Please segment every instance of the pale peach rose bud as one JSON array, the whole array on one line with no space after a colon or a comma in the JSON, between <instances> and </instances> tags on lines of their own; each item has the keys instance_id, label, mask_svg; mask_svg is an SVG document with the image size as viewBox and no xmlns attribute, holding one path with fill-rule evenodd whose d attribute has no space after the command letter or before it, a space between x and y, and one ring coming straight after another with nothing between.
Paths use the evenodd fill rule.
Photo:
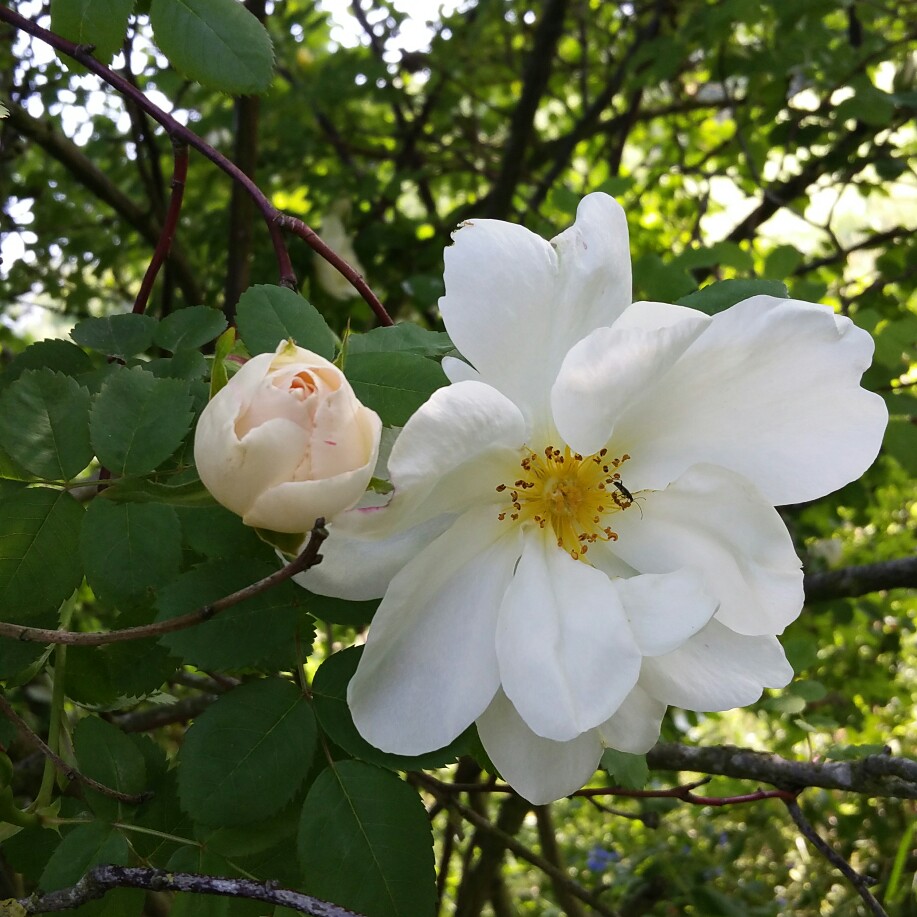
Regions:
<instances>
[{"instance_id":1,"label":"pale peach rose bud","mask_svg":"<svg viewBox=\"0 0 917 917\"><path fill-rule=\"evenodd\" d=\"M341 370L325 359L288 341L281 343L274 354L265 353L250 359L204 409L196 429L194 452L199 477L217 501L242 517L245 525L293 534L308 531L319 516L327 519L355 505L365 491L376 464L382 425L377 414L359 402Z\"/></svg>"}]
</instances>

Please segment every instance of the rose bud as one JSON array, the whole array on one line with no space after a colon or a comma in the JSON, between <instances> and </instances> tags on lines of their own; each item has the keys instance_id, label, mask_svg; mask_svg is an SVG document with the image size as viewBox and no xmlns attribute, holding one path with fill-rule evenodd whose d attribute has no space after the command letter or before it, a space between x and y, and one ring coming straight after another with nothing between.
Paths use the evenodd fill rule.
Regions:
<instances>
[{"instance_id":1,"label":"rose bud","mask_svg":"<svg viewBox=\"0 0 917 917\"><path fill-rule=\"evenodd\" d=\"M355 505L365 491L376 464L382 424L377 414L359 402L341 370L325 359L288 341L281 343L274 354L264 353L249 360L206 406L196 428L194 455L200 479L217 501L242 517L244 524L277 532L296 533L308 531L318 517L328 518Z\"/></svg>"}]
</instances>

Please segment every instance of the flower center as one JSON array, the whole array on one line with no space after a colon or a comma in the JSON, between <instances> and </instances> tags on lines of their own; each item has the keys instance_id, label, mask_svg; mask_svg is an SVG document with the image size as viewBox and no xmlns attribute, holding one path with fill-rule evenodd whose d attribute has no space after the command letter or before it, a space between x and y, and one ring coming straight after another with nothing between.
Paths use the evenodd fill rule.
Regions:
<instances>
[{"instance_id":1,"label":"flower center","mask_svg":"<svg viewBox=\"0 0 917 917\"><path fill-rule=\"evenodd\" d=\"M627 453L617 458L609 458L607 448L586 458L564 446L563 451L549 444L540 455L528 450L521 461L522 475L511 484L500 484L495 490L508 493L511 506L497 515L500 521L531 522L543 529L550 525L559 546L577 560L587 553L588 545L598 541L614 541L619 537L606 522L608 514L626 510L634 504L635 498L625 486L617 469L631 457Z\"/></svg>"}]
</instances>

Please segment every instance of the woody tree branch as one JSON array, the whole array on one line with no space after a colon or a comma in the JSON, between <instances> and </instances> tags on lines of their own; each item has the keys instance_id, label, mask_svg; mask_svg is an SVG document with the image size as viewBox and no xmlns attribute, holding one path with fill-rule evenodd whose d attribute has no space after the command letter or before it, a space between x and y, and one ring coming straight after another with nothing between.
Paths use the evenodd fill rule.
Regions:
<instances>
[{"instance_id":1,"label":"woody tree branch","mask_svg":"<svg viewBox=\"0 0 917 917\"><path fill-rule=\"evenodd\" d=\"M569 0L549 0L543 6L540 20L535 32L534 41L524 69L522 93L511 117L508 138L505 145L497 179L487 197L481 204L484 216L499 219L505 218L509 212L514 193L522 175L525 159L534 131L534 120L541 101L547 89L555 58L558 41L562 35Z\"/></svg>"},{"instance_id":2,"label":"woody tree branch","mask_svg":"<svg viewBox=\"0 0 917 917\"><path fill-rule=\"evenodd\" d=\"M646 64L635 69L631 65L632 59L642 46L659 34L663 14L666 8L666 0L661 0L654 5L654 12L648 23L639 29L600 93L585 109L579 119L570 131L554 143L553 158L546 172L529 198L528 205L530 209L538 209L565 170L569 168L570 162L577 145L597 132L600 117L610 106L623 87L628 75L637 75ZM614 140L616 153L612 157L612 165L616 170L620 163L620 155L631 127L638 120L642 98L642 90L632 94L627 110L601 123L601 130Z\"/></svg>"},{"instance_id":3,"label":"woody tree branch","mask_svg":"<svg viewBox=\"0 0 917 917\"><path fill-rule=\"evenodd\" d=\"M899 588L917 588L917 557L906 557L864 565L851 566L835 570L806 574L804 581L805 596L807 602L859 596L878 591Z\"/></svg>"}]
</instances>

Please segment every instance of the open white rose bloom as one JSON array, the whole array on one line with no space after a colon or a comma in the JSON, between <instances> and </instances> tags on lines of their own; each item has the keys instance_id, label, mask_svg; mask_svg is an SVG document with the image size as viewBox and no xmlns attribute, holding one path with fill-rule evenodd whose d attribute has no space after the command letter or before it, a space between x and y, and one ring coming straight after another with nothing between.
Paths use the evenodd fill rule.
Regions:
<instances>
[{"instance_id":1,"label":"open white rose bloom","mask_svg":"<svg viewBox=\"0 0 917 917\"><path fill-rule=\"evenodd\" d=\"M883 401L858 385L874 350L870 336L824 306L757 295L711 318L693 309L654 302L632 302L627 229L622 209L604 193L583 199L574 225L549 243L520 226L480 219L462 224L445 254L445 295L439 302L447 330L464 359L443 362L452 384L438 391L408 420L387 463L395 493L385 508L352 510L336 519L323 564L300 578L314 592L358 600L383 596L348 696L355 723L366 740L386 751L415 755L446 745L472 723L501 775L528 800L542 804L577 790L594 773L604 746L641 754L654 745L667 704L697 711L718 711L754 702L766 687L783 687L794 675L776 637L798 615L803 603L803 575L789 535L774 506L819 498L859 476L875 459L888 417Z\"/></svg>"}]
</instances>

